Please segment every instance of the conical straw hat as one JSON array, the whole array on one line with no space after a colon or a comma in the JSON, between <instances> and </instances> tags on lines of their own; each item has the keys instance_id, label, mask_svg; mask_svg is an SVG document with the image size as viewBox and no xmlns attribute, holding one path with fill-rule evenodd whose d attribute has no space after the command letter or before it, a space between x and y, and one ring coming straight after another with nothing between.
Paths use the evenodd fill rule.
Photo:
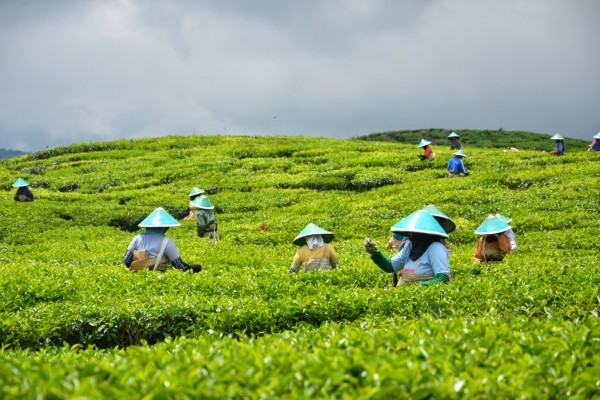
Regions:
<instances>
[{"instance_id":1,"label":"conical straw hat","mask_svg":"<svg viewBox=\"0 0 600 400\"><path fill-rule=\"evenodd\" d=\"M451 132L451 134L446 138L458 138L460 137L457 133L453 132Z\"/></svg>"},{"instance_id":2,"label":"conical straw hat","mask_svg":"<svg viewBox=\"0 0 600 400\"><path fill-rule=\"evenodd\" d=\"M453 155L463 157L467 157L466 153L461 149L457 151L458 152L453 153Z\"/></svg>"},{"instance_id":3,"label":"conical straw hat","mask_svg":"<svg viewBox=\"0 0 600 400\"><path fill-rule=\"evenodd\" d=\"M182 225L165 210L161 206L149 214L138 226L143 228L166 227L176 227Z\"/></svg>"},{"instance_id":4,"label":"conical straw hat","mask_svg":"<svg viewBox=\"0 0 600 400\"><path fill-rule=\"evenodd\" d=\"M334 237L334 233L327 231L320 227L310 222L297 236L293 241L293 244L300 246L304 245L306 242L305 237L313 235L321 235L325 243L329 243Z\"/></svg>"},{"instance_id":5,"label":"conical straw hat","mask_svg":"<svg viewBox=\"0 0 600 400\"><path fill-rule=\"evenodd\" d=\"M448 236L442 227L431 214L423 210L419 210L414 212L397 223L390 228L392 232L403 236L407 236L411 233L421 233L439 236L447 238Z\"/></svg>"},{"instance_id":6,"label":"conical straw hat","mask_svg":"<svg viewBox=\"0 0 600 400\"><path fill-rule=\"evenodd\" d=\"M456 225L449 217L436 207L430 204L430 205L426 206L423 210L431 214L442 227L446 233L451 233L456 229Z\"/></svg>"},{"instance_id":7,"label":"conical straw hat","mask_svg":"<svg viewBox=\"0 0 600 400\"><path fill-rule=\"evenodd\" d=\"M549 139L554 140L564 140L564 138L558 133L555 134Z\"/></svg>"},{"instance_id":8,"label":"conical straw hat","mask_svg":"<svg viewBox=\"0 0 600 400\"><path fill-rule=\"evenodd\" d=\"M487 217L483 222L474 232L475 234L480 235L490 235L500 233L508 230L510 227L509 225L502 221L497 217Z\"/></svg>"},{"instance_id":9,"label":"conical straw hat","mask_svg":"<svg viewBox=\"0 0 600 400\"><path fill-rule=\"evenodd\" d=\"M214 209L214 206L206 196L202 195L202 196L196 198L190 203L197 207L201 209L205 209L209 210Z\"/></svg>"},{"instance_id":10,"label":"conical straw hat","mask_svg":"<svg viewBox=\"0 0 600 400\"><path fill-rule=\"evenodd\" d=\"M496 214L495 217L496 217L503 222L507 224L510 224L512 220L512 218L499 214Z\"/></svg>"},{"instance_id":11,"label":"conical straw hat","mask_svg":"<svg viewBox=\"0 0 600 400\"><path fill-rule=\"evenodd\" d=\"M598 139L600 139L600 132L597 133L597 134L593 136L593 138Z\"/></svg>"},{"instance_id":12,"label":"conical straw hat","mask_svg":"<svg viewBox=\"0 0 600 400\"><path fill-rule=\"evenodd\" d=\"M29 185L26 181L21 178L18 178L12 186L15 187L20 187L29 186Z\"/></svg>"},{"instance_id":13,"label":"conical straw hat","mask_svg":"<svg viewBox=\"0 0 600 400\"><path fill-rule=\"evenodd\" d=\"M199 195L204 193L204 190L200 189L196 187L194 187L189 194L190 198L192 196Z\"/></svg>"},{"instance_id":14,"label":"conical straw hat","mask_svg":"<svg viewBox=\"0 0 600 400\"><path fill-rule=\"evenodd\" d=\"M430 144L431 144L431 142L424 139L421 139L420 143L418 145L419 148L424 147Z\"/></svg>"}]
</instances>

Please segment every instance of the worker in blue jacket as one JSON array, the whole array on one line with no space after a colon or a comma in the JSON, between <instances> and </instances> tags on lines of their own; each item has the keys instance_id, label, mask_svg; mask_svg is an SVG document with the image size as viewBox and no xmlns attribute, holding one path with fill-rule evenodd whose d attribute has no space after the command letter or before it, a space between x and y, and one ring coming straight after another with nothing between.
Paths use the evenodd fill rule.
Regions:
<instances>
[{"instance_id":1,"label":"worker in blue jacket","mask_svg":"<svg viewBox=\"0 0 600 400\"><path fill-rule=\"evenodd\" d=\"M460 176L461 173L465 175L470 175L465 166L462 159L468 157L462 149L461 149L454 153L453 152L454 157L450 160L447 166L448 172L448 178L454 178Z\"/></svg>"}]
</instances>

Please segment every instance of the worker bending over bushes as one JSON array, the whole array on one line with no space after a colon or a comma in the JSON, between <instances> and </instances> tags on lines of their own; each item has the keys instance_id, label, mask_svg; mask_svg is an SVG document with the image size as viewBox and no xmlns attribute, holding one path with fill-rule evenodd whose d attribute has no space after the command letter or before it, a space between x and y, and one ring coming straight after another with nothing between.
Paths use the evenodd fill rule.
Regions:
<instances>
[{"instance_id":1,"label":"worker bending over bushes","mask_svg":"<svg viewBox=\"0 0 600 400\"><path fill-rule=\"evenodd\" d=\"M176 227L182 225L165 210L159 207L146 217L138 226L146 228L146 231L135 236L126 250L122 261L130 269L135 272L145 268L160 272L165 272L169 262L173 268L183 271L187 271L200 272L203 267L199 264L188 264L183 261L176 245L173 240L165 236L165 232L171 227Z\"/></svg>"}]
</instances>

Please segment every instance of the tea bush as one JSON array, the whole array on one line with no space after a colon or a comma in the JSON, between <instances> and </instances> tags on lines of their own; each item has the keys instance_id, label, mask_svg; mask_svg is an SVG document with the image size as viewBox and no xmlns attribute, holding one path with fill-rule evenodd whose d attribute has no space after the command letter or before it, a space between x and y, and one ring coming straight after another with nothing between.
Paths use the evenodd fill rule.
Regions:
<instances>
[{"instance_id":1,"label":"tea bush","mask_svg":"<svg viewBox=\"0 0 600 400\"><path fill-rule=\"evenodd\" d=\"M0 161L0 239L0 368L2 397L146 397L150 398L297 397L383 398L598 397L600 258L595 241L600 232L596 212L600 195L599 154L569 151L562 158L534 150L510 152L489 148L467 148L469 177L446 179L445 165L453 152L439 147L435 162L420 162L413 144L292 137L171 137L73 145ZM428 204L434 204L454 220L459 228L450 235L453 283L431 287L385 288L391 279L371 262L361 243L370 236L383 248L393 223ZM176 242L185 261L204 264L200 275L169 270L161 275L147 271L131 274L120 261L144 216L160 205L183 223L166 234ZM291 241L309 221L336 233L332 243L341 258L341 269L296 276L287 273L296 248ZM472 264L476 237L472 232L490 212L512 216L520 250L499 264ZM221 241L214 243L196 236L195 221L181 221L188 211L188 193L193 186L204 188L216 207ZM36 199L33 203L15 203L11 184L19 176L31 183Z\"/></svg>"}]
</instances>

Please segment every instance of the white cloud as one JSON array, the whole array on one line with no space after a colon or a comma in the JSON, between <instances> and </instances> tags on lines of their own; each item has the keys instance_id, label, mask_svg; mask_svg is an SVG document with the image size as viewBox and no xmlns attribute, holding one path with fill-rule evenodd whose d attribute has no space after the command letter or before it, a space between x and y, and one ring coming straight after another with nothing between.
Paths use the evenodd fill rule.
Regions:
<instances>
[{"instance_id":1,"label":"white cloud","mask_svg":"<svg viewBox=\"0 0 600 400\"><path fill-rule=\"evenodd\" d=\"M598 118L600 81L595 70L600 58L598 49L600 2L579 0L478 2L470 0L390 1L311 1L301 2L261 1L247 2L107 0L96 2L13 2L0 6L0 127L4 147L31 150L79 141L180 134L298 134L347 137L385 130L435 127L527 130L587 138L600 130Z\"/></svg>"}]
</instances>

